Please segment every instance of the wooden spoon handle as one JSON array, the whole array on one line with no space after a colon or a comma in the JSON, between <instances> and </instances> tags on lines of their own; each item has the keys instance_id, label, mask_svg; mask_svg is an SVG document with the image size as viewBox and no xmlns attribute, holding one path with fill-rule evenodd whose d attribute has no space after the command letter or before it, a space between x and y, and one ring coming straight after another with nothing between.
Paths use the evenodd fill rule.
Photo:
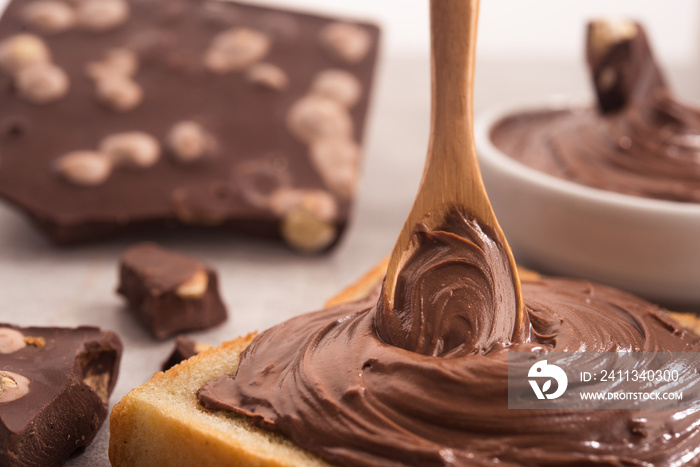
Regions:
<instances>
[{"instance_id":1,"label":"wooden spoon handle","mask_svg":"<svg viewBox=\"0 0 700 467\"><path fill-rule=\"evenodd\" d=\"M473 179L480 183L480 177L474 177L471 170L478 170L473 134L473 89L479 0L433 0L430 2L432 97L431 122L431 136L422 184L426 183L428 177L440 177L450 182L459 181L454 190L445 190L444 194L451 197L450 201L462 202L465 198L458 191L468 187L469 181Z\"/></svg>"},{"instance_id":2,"label":"wooden spoon handle","mask_svg":"<svg viewBox=\"0 0 700 467\"><path fill-rule=\"evenodd\" d=\"M414 226L422 222L432 228L437 228L450 208L464 206L467 199L471 215L487 223L496 224L481 178L473 137L473 88L479 0L430 0L432 98L430 142L423 175L417 197L392 253L386 278L385 291L389 304L393 304L396 278L410 252L410 244Z\"/></svg>"}]
</instances>

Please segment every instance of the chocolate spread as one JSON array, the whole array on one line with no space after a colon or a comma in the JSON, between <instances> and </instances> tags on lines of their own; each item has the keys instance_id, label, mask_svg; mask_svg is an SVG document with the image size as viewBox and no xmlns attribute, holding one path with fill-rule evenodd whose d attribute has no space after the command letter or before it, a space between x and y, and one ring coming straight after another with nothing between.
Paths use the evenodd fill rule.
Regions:
<instances>
[{"instance_id":1,"label":"chocolate spread","mask_svg":"<svg viewBox=\"0 0 700 467\"><path fill-rule=\"evenodd\" d=\"M677 101L668 89L662 71L655 60L643 28L640 24L629 21L598 20L589 23L586 55L597 99L597 108L576 108L564 111L544 111L518 114L505 118L492 129L491 138L496 146L511 157L545 173L591 187L643 197L694 203L700 203L700 111Z\"/></svg>"},{"instance_id":2,"label":"chocolate spread","mask_svg":"<svg viewBox=\"0 0 700 467\"><path fill-rule=\"evenodd\" d=\"M203 406L213 410L226 410L251 417L254 424L285 434L299 445L333 463L344 465L557 465L664 465L699 464L700 411L673 412L653 410L508 410L508 352L685 351L700 349L700 338L678 327L663 311L648 302L618 290L581 281L547 278L523 283L525 317L517 327L510 273L502 246L490 230L457 213L435 232L419 225L414 233L418 248L400 273L394 309L387 308L378 288L369 298L294 318L259 335L242 355L237 372L207 383L198 393Z\"/></svg>"},{"instance_id":3,"label":"chocolate spread","mask_svg":"<svg viewBox=\"0 0 700 467\"><path fill-rule=\"evenodd\" d=\"M634 106L612 114L599 114L596 109L584 108L561 111L545 111L517 114L500 121L492 130L491 137L494 144L506 154L523 163L547 174L596 188L643 197L675 201L700 203L700 111L677 102L666 91L659 91L643 106Z\"/></svg>"}]
</instances>

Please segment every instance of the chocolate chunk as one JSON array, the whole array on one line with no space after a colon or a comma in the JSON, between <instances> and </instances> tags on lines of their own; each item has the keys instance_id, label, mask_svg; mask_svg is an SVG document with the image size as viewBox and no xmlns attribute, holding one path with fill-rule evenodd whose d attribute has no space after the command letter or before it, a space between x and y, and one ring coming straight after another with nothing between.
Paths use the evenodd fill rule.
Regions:
<instances>
[{"instance_id":1,"label":"chocolate chunk","mask_svg":"<svg viewBox=\"0 0 700 467\"><path fill-rule=\"evenodd\" d=\"M177 336L174 342L175 346L171 354L162 366L162 371L166 371L177 364L207 349L212 347L206 344L199 343L192 339L185 336Z\"/></svg>"},{"instance_id":2,"label":"chocolate chunk","mask_svg":"<svg viewBox=\"0 0 700 467\"><path fill-rule=\"evenodd\" d=\"M336 243L346 225L355 197L352 192L359 176L360 157L344 158L342 167L319 166L317 154L329 137L341 141L360 156L379 41L377 26L232 2L206 0L100 0L61 2L61 9L73 13L75 23L48 25L60 32L46 34L33 24L27 33L27 8L39 0L11 0L0 22L0 79L8 85L0 87L0 195L24 212L58 244L77 243L146 228L185 227L230 229L285 241L284 218L257 194L257 173L247 168L275 159L275 175L291 190L324 190L335 198L338 210L321 251ZM103 152L105 139L122 134L148 135L154 139L141 160L135 155L112 157L113 168L100 159L80 160L77 177L55 168L63 155L86 151ZM20 82L18 71L38 62L37 68L25 72ZM20 129L10 122L24 122Z\"/></svg>"},{"instance_id":3,"label":"chocolate chunk","mask_svg":"<svg viewBox=\"0 0 700 467\"><path fill-rule=\"evenodd\" d=\"M108 400L117 380L122 349L121 341L116 334L93 327L64 328L46 327L20 327L8 324L0 324L0 396L0 466L34 466L61 465L77 450L90 444L107 416Z\"/></svg>"},{"instance_id":4,"label":"chocolate chunk","mask_svg":"<svg viewBox=\"0 0 700 467\"><path fill-rule=\"evenodd\" d=\"M117 292L125 297L130 309L155 337L161 339L184 331L210 328L225 321L228 313L218 293L218 279L215 271L202 262L151 243L143 243L131 247L122 255L120 269L120 282Z\"/></svg>"},{"instance_id":5,"label":"chocolate chunk","mask_svg":"<svg viewBox=\"0 0 700 467\"><path fill-rule=\"evenodd\" d=\"M588 26L586 55L595 88L601 113L611 113L653 96L656 89L664 89L666 86L663 74L656 62L643 27L638 23L630 20L603 20L591 21Z\"/></svg>"}]
</instances>

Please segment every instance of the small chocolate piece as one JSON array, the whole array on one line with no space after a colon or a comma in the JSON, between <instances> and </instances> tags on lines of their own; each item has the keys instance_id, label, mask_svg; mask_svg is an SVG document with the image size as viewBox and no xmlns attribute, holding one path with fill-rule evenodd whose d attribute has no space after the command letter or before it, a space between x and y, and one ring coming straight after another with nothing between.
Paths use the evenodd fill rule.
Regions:
<instances>
[{"instance_id":1,"label":"small chocolate piece","mask_svg":"<svg viewBox=\"0 0 700 467\"><path fill-rule=\"evenodd\" d=\"M270 207L268 197L279 181L292 190L323 190L335 198L337 213L329 230L334 245L349 221L361 161L353 147L361 148L379 42L379 29L371 24L228 1L203 0L11 0L0 21L0 75L6 85L0 91L0 196L20 209L58 244L72 244L101 239L128 231L176 227L228 229L284 241L284 216ZM155 143L133 145L125 159L111 156L112 170L101 160L88 163L96 172L84 184L56 169L63 155L83 150L109 152L102 144L105 138L133 131L154 137L161 150L158 158ZM17 87L18 71L36 61L46 64L42 69L63 70L71 82L63 94L64 83L40 73L33 83L53 85L40 106ZM49 28L68 27L44 7L43 19L29 25L27 9L38 2L60 2L75 14L75 24L62 32L47 34L34 24L44 20ZM319 156L321 150L340 147L326 140L342 139L348 152ZM274 171L266 168L274 158ZM332 165L340 157L343 165Z\"/></svg>"},{"instance_id":2,"label":"small chocolate piece","mask_svg":"<svg viewBox=\"0 0 700 467\"><path fill-rule=\"evenodd\" d=\"M187 256L170 251L152 243L143 243L134 246L125 251L121 258L120 271L120 282L117 292L125 297L131 310L156 338L162 339L184 331L204 329L212 327L225 321L227 317L226 309L219 295L217 275L215 271L202 262Z\"/></svg>"},{"instance_id":3,"label":"small chocolate piece","mask_svg":"<svg viewBox=\"0 0 700 467\"><path fill-rule=\"evenodd\" d=\"M33 466L62 465L76 451L89 445L99 430L108 413L108 399L116 383L122 350L122 343L116 334L93 327L64 328L44 327L19 327L8 324L0 324L0 348L14 351L0 353L0 466ZM19 339L32 345L19 345Z\"/></svg>"},{"instance_id":4,"label":"small chocolate piece","mask_svg":"<svg viewBox=\"0 0 700 467\"><path fill-rule=\"evenodd\" d=\"M192 339L185 336L177 336L174 342L174 347L173 351L167 360L162 364L162 371L166 371L177 364L205 350L212 348L210 345L199 343Z\"/></svg>"},{"instance_id":5,"label":"small chocolate piece","mask_svg":"<svg viewBox=\"0 0 700 467\"><path fill-rule=\"evenodd\" d=\"M654 57L645 32L640 24L627 20L618 19L591 21L588 26L587 35L586 55L595 88L601 113L611 113L632 105L636 101L647 100L653 97L654 90L666 88L665 79Z\"/></svg>"}]
</instances>

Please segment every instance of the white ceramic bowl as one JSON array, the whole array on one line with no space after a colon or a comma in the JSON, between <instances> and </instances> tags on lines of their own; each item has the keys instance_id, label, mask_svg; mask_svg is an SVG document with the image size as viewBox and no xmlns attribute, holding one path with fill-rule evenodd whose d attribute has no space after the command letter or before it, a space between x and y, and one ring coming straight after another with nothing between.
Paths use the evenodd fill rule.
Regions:
<instances>
[{"instance_id":1,"label":"white ceramic bowl","mask_svg":"<svg viewBox=\"0 0 700 467\"><path fill-rule=\"evenodd\" d=\"M647 199L592 188L551 176L524 165L508 156L494 146L489 132L502 118L528 110L561 109L582 102L555 97L495 108L484 113L476 120L475 131L476 145L483 177L493 207L518 262L542 272L588 279L619 287L668 306L700 310L700 204Z\"/></svg>"}]
</instances>

